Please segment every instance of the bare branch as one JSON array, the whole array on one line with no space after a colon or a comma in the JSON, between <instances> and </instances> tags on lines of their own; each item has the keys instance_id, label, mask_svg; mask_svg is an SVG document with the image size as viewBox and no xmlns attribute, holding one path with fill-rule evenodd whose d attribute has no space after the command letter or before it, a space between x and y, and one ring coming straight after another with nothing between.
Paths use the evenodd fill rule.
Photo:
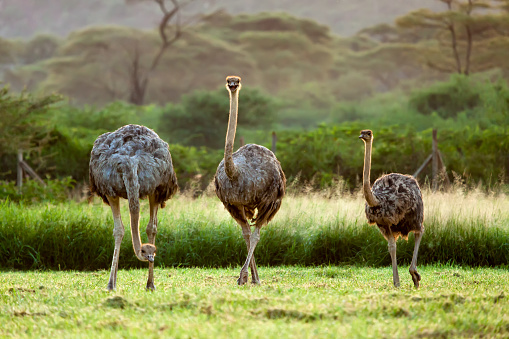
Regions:
<instances>
[{"instance_id":1,"label":"bare branch","mask_svg":"<svg viewBox=\"0 0 509 339\"><path fill-rule=\"evenodd\" d=\"M449 24L448 22L447 28L450 32L451 36L451 45L456 63L456 68L458 73L462 73L461 72L462 69L458 51L457 48L457 40L456 33L452 19L449 19ZM441 1L446 3L448 8L448 12L452 12L452 0L441 0ZM427 63L430 64L430 62Z\"/></svg>"},{"instance_id":2,"label":"bare branch","mask_svg":"<svg viewBox=\"0 0 509 339\"><path fill-rule=\"evenodd\" d=\"M464 75L468 75L470 71L470 63L472 50L473 42L472 31L470 25L468 21L464 24L467 36L467 47L465 59L466 65L465 64ZM468 0L468 6L466 12L470 18L471 14L473 7L472 0Z\"/></svg>"},{"instance_id":3,"label":"bare branch","mask_svg":"<svg viewBox=\"0 0 509 339\"><path fill-rule=\"evenodd\" d=\"M171 0L174 6L173 10L169 12L167 10L163 0L153 0L159 3L160 7L164 14L164 15L159 25L159 33L161 37L162 43L161 47L158 53L154 59L150 68L150 71L154 70L157 66L165 50L181 37L181 25L179 12L180 8L178 2L175 0ZM169 39L166 33L166 29L169 22L175 15L177 15L174 38Z\"/></svg>"},{"instance_id":4,"label":"bare branch","mask_svg":"<svg viewBox=\"0 0 509 339\"><path fill-rule=\"evenodd\" d=\"M427 62L427 66L433 69L443 73L451 73L451 69L443 67L431 62L429 59Z\"/></svg>"}]
</instances>

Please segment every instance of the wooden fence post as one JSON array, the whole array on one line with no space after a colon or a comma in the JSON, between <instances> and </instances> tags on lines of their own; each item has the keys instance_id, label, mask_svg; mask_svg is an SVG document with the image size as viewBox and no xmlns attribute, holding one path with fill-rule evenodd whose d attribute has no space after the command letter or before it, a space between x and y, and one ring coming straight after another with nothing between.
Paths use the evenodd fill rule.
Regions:
<instances>
[{"instance_id":1,"label":"wooden fence post","mask_svg":"<svg viewBox=\"0 0 509 339\"><path fill-rule=\"evenodd\" d=\"M23 169L21 163L22 165L23 159L23 155L22 150L19 149L18 151L17 158L17 185L19 193L21 193L23 181Z\"/></svg>"},{"instance_id":2,"label":"wooden fence post","mask_svg":"<svg viewBox=\"0 0 509 339\"><path fill-rule=\"evenodd\" d=\"M433 132L432 145L432 190L435 191L438 189L438 165L439 159L438 155L437 136L437 130L433 128L432 134Z\"/></svg>"},{"instance_id":3,"label":"wooden fence post","mask_svg":"<svg viewBox=\"0 0 509 339\"><path fill-rule=\"evenodd\" d=\"M23 176L25 173L30 176L34 179L38 181L43 187L46 187L47 185L41 177L23 160L23 154L22 150L18 150L17 159L17 184L20 195L21 193L23 181Z\"/></svg>"},{"instance_id":4,"label":"wooden fence post","mask_svg":"<svg viewBox=\"0 0 509 339\"><path fill-rule=\"evenodd\" d=\"M432 152L426 159L413 175L416 178L430 162L432 165L432 183L431 187L434 192L438 189L439 173L439 169L444 177L445 183L446 188L450 186L450 183L442 156L438 149L437 134L437 130L433 128L432 141Z\"/></svg>"},{"instance_id":5,"label":"wooden fence post","mask_svg":"<svg viewBox=\"0 0 509 339\"><path fill-rule=\"evenodd\" d=\"M273 131L272 134L272 149L271 149L274 154L276 154L276 148L277 140L277 136L275 131Z\"/></svg>"}]
</instances>

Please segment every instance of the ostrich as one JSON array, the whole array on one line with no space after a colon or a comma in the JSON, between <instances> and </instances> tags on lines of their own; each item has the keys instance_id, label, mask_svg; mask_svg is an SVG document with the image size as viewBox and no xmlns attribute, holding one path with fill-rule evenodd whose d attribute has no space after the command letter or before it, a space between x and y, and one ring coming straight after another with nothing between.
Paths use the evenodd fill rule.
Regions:
<instances>
[{"instance_id":1,"label":"ostrich","mask_svg":"<svg viewBox=\"0 0 509 339\"><path fill-rule=\"evenodd\" d=\"M155 132L147 127L136 125L126 125L113 132L104 133L98 137L94 143L89 164L90 192L92 197L94 193L102 198L105 203L111 207L114 221L114 228L113 233L115 244L110 276L107 287L109 291L116 289L116 282L121 242L124 235L124 226L121 219L119 198L127 199L129 204L131 231L134 252L139 261L149 261L149 271L146 289L155 290L153 274L154 260L156 253L155 241L157 230L157 212L159 206L164 207L166 200L172 197L178 188L177 179L173 167L168 144L159 138ZM140 199L148 197L150 208L150 217L146 230L149 243L141 244L139 227Z\"/></svg>"},{"instance_id":2,"label":"ostrich","mask_svg":"<svg viewBox=\"0 0 509 339\"><path fill-rule=\"evenodd\" d=\"M216 194L231 215L241 227L248 251L247 257L237 281L240 286L248 282L248 266L251 268L252 284L260 284L254 256L254 251L260 238L260 229L272 219L280 208L283 197L285 193L286 179L280 164L273 152L265 147L254 144L248 144L241 147L233 154L233 150L238 114L238 99L241 86L241 78L236 76L227 76L226 81L226 87L229 93L230 103L229 122L226 137L224 158L219 164L214 178ZM256 228L251 233L251 225Z\"/></svg>"},{"instance_id":3,"label":"ostrich","mask_svg":"<svg viewBox=\"0 0 509 339\"><path fill-rule=\"evenodd\" d=\"M365 144L365 151L363 177L363 192L366 202L365 211L369 224L376 224L387 241L392 262L393 274L393 281L395 288L400 286L396 256L396 241L400 236L407 239L410 232L414 232L415 244L412 261L409 270L416 288L419 287L420 276L416 269L417 258L420 241L424 232L423 219L423 204L421 192L418 183L412 176L395 173L385 175L377 179L371 188L370 185L371 154L373 139L373 134L371 130L362 130L359 137Z\"/></svg>"}]
</instances>

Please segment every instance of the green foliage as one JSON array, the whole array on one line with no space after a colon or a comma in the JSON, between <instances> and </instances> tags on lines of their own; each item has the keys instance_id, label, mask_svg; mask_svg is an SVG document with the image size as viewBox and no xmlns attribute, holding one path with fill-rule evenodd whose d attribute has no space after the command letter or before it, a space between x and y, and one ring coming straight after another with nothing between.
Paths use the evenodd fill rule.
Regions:
<instances>
[{"instance_id":1,"label":"green foliage","mask_svg":"<svg viewBox=\"0 0 509 339\"><path fill-rule=\"evenodd\" d=\"M372 181L384 173L394 172L412 174L431 152L431 129L419 132L410 128L401 130L384 127L374 128L370 125L357 122L338 126L321 126L316 130L305 133L283 132L278 134L278 157L287 176L290 180L298 178L301 182L308 183L316 187L327 187L340 177L352 188L358 185L362 176L364 146L358 139L359 130L373 128L375 136L371 171ZM464 129L450 130L440 129L438 136L439 147L448 170L461 174L466 184L474 187L481 181L491 187L498 181L507 182L509 175L506 169L509 165L507 157L509 153L509 135L504 127L492 127L487 130L473 129L466 126ZM430 175L429 167L421 178Z\"/></svg>"},{"instance_id":2,"label":"green foliage","mask_svg":"<svg viewBox=\"0 0 509 339\"><path fill-rule=\"evenodd\" d=\"M422 114L429 115L434 112L444 118L455 118L459 112L468 111L473 109L481 104L481 98L479 93L479 89L476 85L473 80L466 76L456 75L458 76L452 76L449 82L438 83L419 91L415 91L410 98L409 102L412 107Z\"/></svg>"},{"instance_id":3,"label":"green foliage","mask_svg":"<svg viewBox=\"0 0 509 339\"><path fill-rule=\"evenodd\" d=\"M27 180L23 182L21 192L17 187L15 182L0 181L0 200L9 201L19 203L26 205L47 202L55 203L68 201L68 192L74 185L75 182L72 178L68 177L63 179L44 180L46 186L34 180Z\"/></svg>"},{"instance_id":4,"label":"green foliage","mask_svg":"<svg viewBox=\"0 0 509 339\"><path fill-rule=\"evenodd\" d=\"M16 58L16 53L14 53L13 49L16 45L11 41L7 39L0 37L0 65L5 64L14 63Z\"/></svg>"},{"instance_id":5,"label":"green foliage","mask_svg":"<svg viewBox=\"0 0 509 339\"><path fill-rule=\"evenodd\" d=\"M63 106L56 110L52 120L56 125L63 126L73 130L81 129L84 131L78 135L85 138L87 133L96 133L98 135L109 131L113 131L129 123L136 123L138 119L138 114L141 109L136 106L120 101L115 101L100 108L88 106L80 108L68 105Z\"/></svg>"},{"instance_id":6,"label":"green foliage","mask_svg":"<svg viewBox=\"0 0 509 339\"><path fill-rule=\"evenodd\" d=\"M61 42L59 38L55 36L47 34L39 34L26 43L22 56L23 62L29 64L37 62L43 60L48 59L54 56Z\"/></svg>"},{"instance_id":7,"label":"green foliage","mask_svg":"<svg viewBox=\"0 0 509 339\"><path fill-rule=\"evenodd\" d=\"M160 40L156 29L144 30L112 24L107 26L92 25L76 30L60 41L51 35L41 35L25 43L7 40L0 42L0 57L13 65L5 69L3 77L16 90L28 89L46 93L54 91L71 97L75 105L104 105L115 100L133 100L132 92L137 78L140 85L146 77L149 85L143 102L162 105L179 102L182 95L194 90L214 90L227 74L237 74L243 77L246 85L263 88L272 94L282 97L290 107L292 102L307 106L316 103L319 109L328 109L343 100L360 100L374 93L400 89L405 91L443 78L443 73L456 73L458 60L463 68L458 72L469 74L498 70L507 80L509 64L504 55L509 46L507 13L494 14L483 9L484 2L474 2L475 15L465 15L465 0L459 8L455 0L452 12L442 3L426 5L446 11L442 12L424 10L411 13L399 19L397 25L377 24L347 38L331 35L328 27L311 20L292 16L285 13L265 13L232 15L222 12L206 15L203 21L184 30L181 38L164 53L156 69L151 70L151 64L160 47ZM338 22L338 15L351 15L350 10L358 10L358 4L339 5L328 0L331 8L338 8L330 13ZM392 4L386 8L364 7L363 20L372 15L381 15L386 11L400 11L403 6ZM452 20L457 34L459 59L454 58L447 23ZM475 36L472 53L467 53L465 27L469 27ZM304 16L315 9L307 5L300 11ZM237 13L237 4L231 4L232 13ZM308 122L305 127L315 126L319 121Z\"/></svg>"},{"instance_id":8,"label":"green foliage","mask_svg":"<svg viewBox=\"0 0 509 339\"><path fill-rule=\"evenodd\" d=\"M46 139L44 135L47 131L44 122L48 113L54 104L63 99L59 96L53 95L38 97L28 93L24 92L18 95L13 95L9 93L9 87L0 88L0 110L1 114L0 125L0 155L9 152L15 152L19 149L26 151L30 151L39 148L44 147Z\"/></svg>"},{"instance_id":9,"label":"green foliage","mask_svg":"<svg viewBox=\"0 0 509 339\"><path fill-rule=\"evenodd\" d=\"M330 41L329 28L312 20L300 19L284 13L266 12L252 15L240 15L233 17L229 26L232 30L244 32L247 31L292 32L296 32L300 35L306 36L309 40L321 43Z\"/></svg>"},{"instance_id":10,"label":"green foliage","mask_svg":"<svg viewBox=\"0 0 509 339\"><path fill-rule=\"evenodd\" d=\"M203 147L183 146L179 144L170 144L170 150L172 157L173 166L177 174L179 185L182 190L190 190L197 194L200 194L212 180L217 167L223 156L223 150L218 150L214 151Z\"/></svg>"},{"instance_id":11,"label":"green foliage","mask_svg":"<svg viewBox=\"0 0 509 339\"><path fill-rule=\"evenodd\" d=\"M219 89L213 92L199 91L183 96L181 104L169 105L161 117L159 128L171 143L179 143L184 145L205 146L216 149L224 147L224 137L228 123L229 103L227 90ZM268 129L275 119L276 108L274 100L257 89L247 88L241 90L239 105L242 105L242 109L239 113L238 122L239 127L251 128Z\"/></svg>"}]
</instances>

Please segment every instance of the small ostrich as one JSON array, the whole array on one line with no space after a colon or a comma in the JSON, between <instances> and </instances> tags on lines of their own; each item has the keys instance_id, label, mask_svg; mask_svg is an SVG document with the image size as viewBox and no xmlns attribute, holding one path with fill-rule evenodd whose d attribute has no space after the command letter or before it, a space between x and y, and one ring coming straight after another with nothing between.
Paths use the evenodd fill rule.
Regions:
<instances>
[{"instance_id":1,"label":"small ostrich","mask_svg":"<svg viewBox=\"0 0 509 339\"><path fill-rule=\"evenodd\" d=\"M265 147L254 144L248 144L239 148L234 154L233 150L238 114L238 99L241 86L241 78L236 76L227 76L226 81L226 87L229 93L230 105L229 120L225 145L224 159L219 163L215 176L215 186L216 194L230 214L242 228L243 236L247 246L248 254L237 281L240 286L248 282L248 266L251 268L252 284L260 284L254 256L254 250L260 238L260 229L272 219L280 208L283 197L285 193L286 179L280 164L273 152ZM251 233L251 225L256 227Z\"/></svg>"},{"instance_id":2,"label":"small ostrich","mask_svg":"<svg viewBox=\"0 0 509 339\"><path fill-rule=\"evenodd\" d=\"M385 175L377 179L371 188L370 185L371 154L373 139L373 134L371 130L362 130L359 137L365 144L365 151L363 177L363 192L366 202L365 211L369 224L376 224L383 235L388 242L388 246L392 261L393 273L393 282L395 287L400 287L396 256L396 241L400 236L407 239L410 232L414 232L415 244L413 256L409 271L416 288L419 287L420 276L416 269L417 258L420 241L424 232L423 219L423 204L421 192L418 183L412 176L395 173Z\"/></svg>"},{"instance_id":3,"label":"small ostrich","mask_svg":"<svg viewBox=\"0 0 509 339\"><path fill-rule=\"evenodd\" d=\"M155 132L147 127L136 125L126 125L113 132L104 133L98 137L94 143L89 164L90 192L92 197L94 193L102 198L105 203L111 207L114 221L113 235L115 240L115 246L112 263L110 277L107 287L109 291L116 289L116 282L121 242L124 235L124 226L121 219L119 198L127 199L129 204L131 231L134 252L139 261L149 261L149 273L146 289L155 290L153 274L154 260L156 253L155 239L157 231L157 212L159 206L164 207L165 201L173 196L178 188L177 179L173 167L168 144L159 138ZM150 208L150 217L146 230L149 243L141 244L139 227L140 199L148 197Z\"/></svg>"}]
</instances>

